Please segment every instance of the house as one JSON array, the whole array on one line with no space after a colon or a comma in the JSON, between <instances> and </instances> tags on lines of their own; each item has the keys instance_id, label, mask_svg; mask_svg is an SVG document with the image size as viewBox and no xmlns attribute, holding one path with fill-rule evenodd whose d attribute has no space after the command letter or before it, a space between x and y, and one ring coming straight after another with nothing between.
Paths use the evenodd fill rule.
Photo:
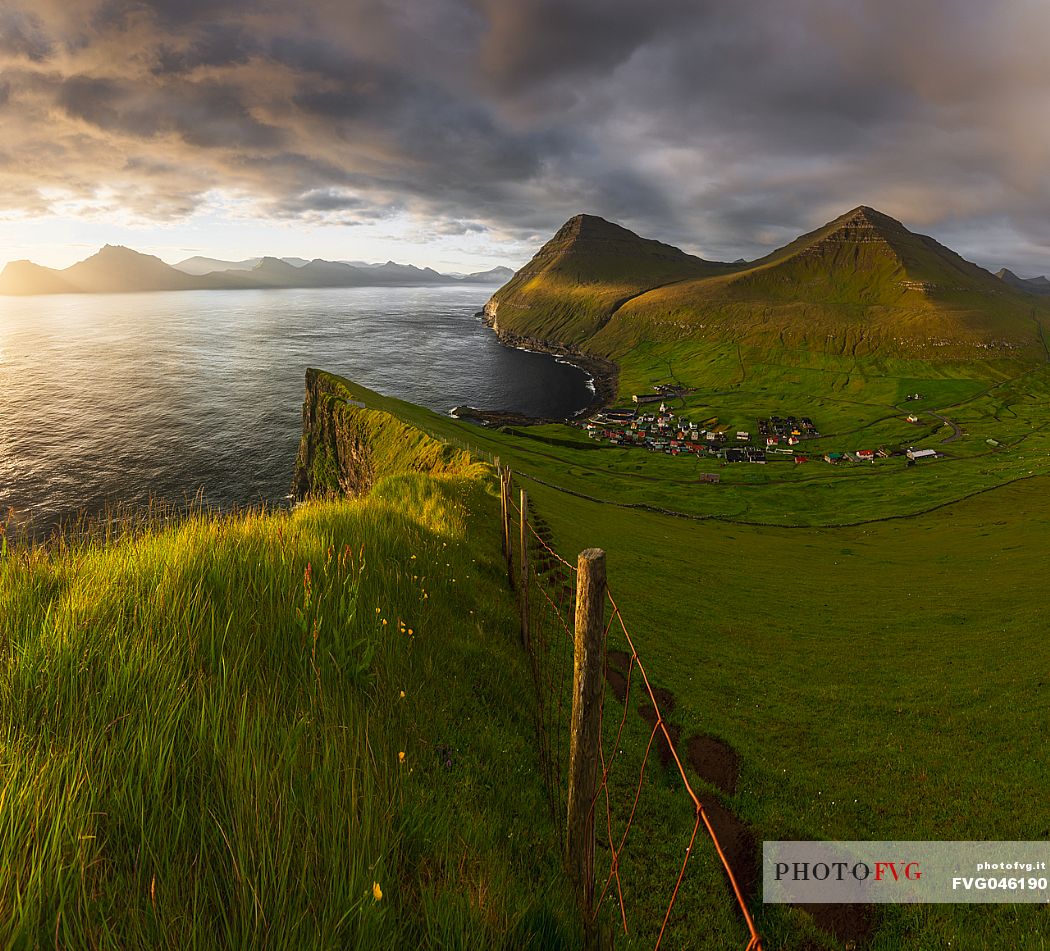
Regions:
<instances>
[{"instance_id":1,"label":"house","mask_svg":"<svg viewBox=\"0 0 1050 951\"><path fill-rule=\"evenodd\" d=\"M701 473L698 478L698 482L716 484L720 482L720 475L716 473Z\"/></svg>"},{"instance_id":2,"label":"house","mask_svg":"<svg viewBox=\"0 0 1050 951\"><path fill-rule=\"evenodd\" d=\"M798 445L801 439L796 435L791 435L787 441L789 446Z\"/></svg>"},{"instance_id":3,"label":"house","mask_svg":"<svg viewBox=\"0 0 1050 951\"><path fill-rule=\"evenodd\" d=\"M660 394L636 394L632 396L632 401L637 404L647 404L661 401L662 398Z\"/></svg>"},{"instance_id":4,"label":"house","mask_svg":"<svg viewBox=\"0 0 1050 951\"><path fill-rule=\"evenodd\" d=\"M913 461L921 459L932 459L937 458L938 454L934 449L909 449L906 454L908 459Z\"/></svg>"},{"instance_id":5,"label":"house","mask_svg":"<svg viewBox=\"0 0 1050 951\"><path fill-rule=\"evenodd\" d=\"M736 431L736 439L739 441L748 441L750 438L750 434L745 431Z\"/></svg>"},{"instance_id":6,"label":"house","mask_svg":"<svg viewBox=\"0 0 1050 951\"><path fill-rule=\"evenodd\" d=\"M794 463L797 465L805 463L809 461L808 457L803 455L794 455Z\"/></svg>"},{"instance_id":7,"label":"house","mask_svg":"<svg viewBox=\"0 0 1050 951\"><path fill-rule=\"evenodd\" d=\"M913 414L909 414L905 419L910 423L919 423L919 417Z\"/></svg>"},{"instance_id":8,"label":"house","mask_svg":"<svg viewBox=\"0 0 1050 951\"><path fill-rule=\"evenodd\" d=\"M773 446L779 444L780 438L779 436L768 436L766 439L766 443L767 447Z\"/></svg>"},{"instance_id":9,"label":"house","mask_svg":"<svg viewBox=\"0 0 1050 951\"><path fill-rule=\"evenodd\" d=\"M874 451L870 450L858 450L856 454L859 461L874 462Z\"/></svg>"},{"instance_id":10,"label":"house","mask_svg":"<svg viewBox=\"0 0 1050 951\"><path fill-rule=\"evenodd\" d=\"M842 453L836 452L829 452L824 455L824 461L830 464L837 464L842 458Z\"/></svg>"}]
</instances>

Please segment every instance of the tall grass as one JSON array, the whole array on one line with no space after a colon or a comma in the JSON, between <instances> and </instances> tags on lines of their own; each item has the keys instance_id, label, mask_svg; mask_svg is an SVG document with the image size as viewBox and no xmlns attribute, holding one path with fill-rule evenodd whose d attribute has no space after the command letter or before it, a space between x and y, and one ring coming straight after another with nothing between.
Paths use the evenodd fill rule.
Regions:
<instances>
[{"instance_id":1,"label":"tall grass","mask_svg":"<svg viewBox=\"0 0 1050 951\"><path fill-rule=\"evenodd\" d=\"M311 502L290 513L253 512L229 517L197 515L103 540L89 535L46 548L5 544L0 579L0 946L13 948L264 947L277 948L558 946L566 939L560 873L534 762L527 676L513 641L513 608L500 581L493 498L481 478L414 474L387 478L366 500Z\"/></svg>"}]
</instances>

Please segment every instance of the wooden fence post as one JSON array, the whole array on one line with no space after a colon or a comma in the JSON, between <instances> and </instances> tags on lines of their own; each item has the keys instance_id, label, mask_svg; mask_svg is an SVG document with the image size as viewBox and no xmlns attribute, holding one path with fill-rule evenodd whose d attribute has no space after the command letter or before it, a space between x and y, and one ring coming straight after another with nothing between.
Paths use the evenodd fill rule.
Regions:
<instances>
[{"instance_id":1,"label":"wooden fence post","mask_svg":"<svg viewBox=\"0 0 1050 951\"><path fill-rule=\"evenodd\" d=\"M506 497L504 472L501 466L497 464L497 472L499 476L500 485L501 521L500 525L501 529L501 551L505 558L506 555L507 545L506 522L507 518L506 507L507 498Z\"/></svg>"},{"instance_id":2,"label":"wooden fence post","mask_svg":"<svg viewBox=\"0 0 1050 951\"><path fill-rule=\"evenodd\" d=\"M600 710L604 653L606 578L605 551L591 547L579 553L575 621L574 667L569 766L566 853L569 873L574 882L584 924L584 946L588 949L598 947L598 929L594 920L594 803L600 733Z\"/></svg>"},{"instance_id":3,"label":"wooden fence post","mask_svg":"<svg viewBox=\"0 0 1050 951\"><path fill-rule=\"evenodd\" d=\"M528 498L525 489L520 489L520 588L519 592L521 633L522 643L527 651L529 648L529 568L527 531L528 533Z\"/></svg>"},{"instance_id":4,"label":"wooden fence post","mask_svg":"<svg viewBox=\"0 0 1050 951\"><path fill-rule=\"evenodd\" d=\"M512 591L515 587L515 581L513 573L513 556L510 525L511 493L511 473L509 468L503 471L505 476L503 489L504 499L504 514L503 529L507 567L508 584Z\"/></svg>"}]
</instances>

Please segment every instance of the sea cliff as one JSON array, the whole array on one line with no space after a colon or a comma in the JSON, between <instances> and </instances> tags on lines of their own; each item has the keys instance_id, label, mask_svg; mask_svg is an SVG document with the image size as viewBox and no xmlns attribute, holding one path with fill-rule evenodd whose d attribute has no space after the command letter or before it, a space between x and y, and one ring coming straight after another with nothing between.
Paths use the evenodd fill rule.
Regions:
<instances>
[{"instance_id":1,"label":"sea cliff","mask_svg":"<svg viewBox=\"0 0 1050 951\"><path fill-rule=\"evenodd\" d=\"M344 378L316 369L307 369L306 376L302 433L293 477L292 494L297 501L308 497L334 495L357 496L366 494L376 481L377 473L384 475L415 471L436 474L466 474L479 465L468 453L445 444L417 428L407 425L389 412L367 407L365 400L376 395Z\"/></svg>"}]
</instances>

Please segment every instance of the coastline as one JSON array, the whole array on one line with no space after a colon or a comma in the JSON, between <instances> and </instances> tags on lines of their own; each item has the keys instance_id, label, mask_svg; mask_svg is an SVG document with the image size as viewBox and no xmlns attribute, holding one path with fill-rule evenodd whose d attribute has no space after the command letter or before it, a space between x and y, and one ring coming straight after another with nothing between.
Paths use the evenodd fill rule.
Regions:
<instances>
[{"instance_id":1,"label":"coastline","mask_svg":"<svg viewBox=\"0 0 1050 951\"><path fill-rule=\"evenodd\" d=\"M449 412L455 418L490 426L524 426L572 422L590 416L614 402L618 394L619 368L614 362L558 343L511 333L496 326L495 320L487 308L476 314L496 335L501 344L511 348L548 354L583 371L589 378L589 384L594 394L592 400L584 407L569 416L543 417L530 416L513 411L497 409L490 410L467 406L455 406Z\"/></svg>"}]
</instances>

